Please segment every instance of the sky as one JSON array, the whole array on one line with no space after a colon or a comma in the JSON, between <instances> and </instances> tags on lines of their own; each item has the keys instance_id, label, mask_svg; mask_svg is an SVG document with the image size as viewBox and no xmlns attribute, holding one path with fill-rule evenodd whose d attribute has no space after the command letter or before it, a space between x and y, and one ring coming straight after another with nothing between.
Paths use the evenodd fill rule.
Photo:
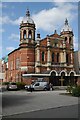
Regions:
<instances>
[{"instance_id":1,"label":"sky","mask_svg":"<svg viewBox=\"0 0 80 120\"><path fill-rule=\"evenodd\" d=\"M56 29L58 34L60 34L60 32L63 26L64 26L64 22L66 18L68 19L70 27L73 29L74 35L74 47L75 51L78 50L78 2L66 2L66 0L62 0L62 2L58 2L58 0L49 2L26 2L23 0L24 2L16 2L10 2L10 0L6 0L7 1L6 3L5 0L3 0L4 2L0 3L0 39L1 37L0 44L0 58L4 57L5 56L13 50L19 47L20 35L20 31L19 26L20 28L20 23L25 15L26 13L27 7L30 11L30 14L32 19L33 19L36 26L36 35L39 32L41 34L41 38L43 38L47 35L53 34L55 29Z\"/></svg>"}]
</instances>

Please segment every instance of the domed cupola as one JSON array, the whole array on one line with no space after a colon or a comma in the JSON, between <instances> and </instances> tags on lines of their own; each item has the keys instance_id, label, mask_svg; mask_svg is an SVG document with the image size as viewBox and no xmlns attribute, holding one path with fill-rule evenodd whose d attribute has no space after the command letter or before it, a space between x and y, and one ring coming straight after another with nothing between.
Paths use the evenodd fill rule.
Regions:
<instances>
[{"instance_id":1,"label":"domed cupola","mask_svg":"<svg viewBox=\"0 0 80 120\"><path fill-rule=\"evenodd\" d=\"M34 21L31 19L29 10L27 9L26 15L27 16L23 17L23 19L20 25L20 46L28 46L28 44L34 44L35 38L35 30L36 30Z\"/></svg>"},{"instance_id":2,"label":"domed cupola","mask_svg":"<svg viewBox=\"0 0 80 120\"><path fill-rule=\"evenodd\" d=\"M65 43L65 47L69 49L73 49L73 36L74 36L72 28L69 26L68 21L66 18L65 23L61 31L61 37L64 38L63 43Z\"/></svg>"},{"instance_id":3,"label":"domed cupola","mask_svg":"<svg viewBox=\"0 0 80 120\"><path fill-rule=\"evenodd\" d=\"M27 23L34 24L34 21L31 19L29 10L27 9L26 15L27 16L23 17L22 23Z\"/></svg>"},{"instance_id":4,"label":"domed cupola","mask_svg":"<svg viewBox=\"0 0 80 120\"><path fill-rule=\"evenodd\" d=\"M72 28L69 26L68 21L66 18L65 23L62 29L61 28L61 32L72 32Z\"/></svg>"}]
</instances>

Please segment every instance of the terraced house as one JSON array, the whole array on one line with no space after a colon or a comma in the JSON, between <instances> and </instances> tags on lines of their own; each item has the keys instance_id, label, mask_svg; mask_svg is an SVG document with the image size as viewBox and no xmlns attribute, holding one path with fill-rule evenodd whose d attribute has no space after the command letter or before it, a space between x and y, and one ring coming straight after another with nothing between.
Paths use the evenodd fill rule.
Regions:
<instances>
[{"instance_id":1,"label":"terraced house","mask_svg":"<svg viewBox=\"0 0 80 120\"><path fill-rule=\"evenodd\" d=\"M37 34L37 38L35 38L35 33L36 27L35 22L31 19L29 10L27 10L26 14L22 21L20 25L20 42L19 47L10 53L8 55L8 68L6 81L22 81L27 83L28 84L29 84L34 80L38 78L43 78L48 81L55 85L67 85L69 82L74 83L76 82L77 78L77 76L74 67L74 47L73 38L74 34L72 28L70 27L67 19L65 20L64 25L59 34L58 35L56 29L51 35L47 35L44 39L41 39L40 34L40 33Z\"/></svg>"}]
</instances>

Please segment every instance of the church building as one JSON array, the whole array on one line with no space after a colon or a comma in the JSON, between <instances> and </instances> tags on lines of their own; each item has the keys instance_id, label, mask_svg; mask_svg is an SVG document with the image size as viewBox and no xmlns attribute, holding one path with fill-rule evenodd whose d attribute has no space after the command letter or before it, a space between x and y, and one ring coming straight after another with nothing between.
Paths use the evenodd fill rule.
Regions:
<instances>
[{"instance_id":1,"label":"church building","mask_svg":"<svg viewBox=\"0 0 80 120\"><path fill-rule=\"evenodd\" d=\"M70 27L67 19L65 20L64 25L60 32L60 34L59 35L55 29L54 34L48 35L43 39L41 39L40 34L40 33L37 34L37 38L35 38L35 33L36 27L35 22L31 19L29 10L27 10L26 14L21 23L20 24L20 42L19 47L10 53L8 55L8 67L6 81L22 82L26 82L26 84L29 84L33 81L31 80L36 80L39 78L43 78L48 81L55 85L67 85L69 82L74 83L75 83L76 79L75 80L76 73L74 67L74 51L73 40L73 36L74 36L72 28ZM61 82L62 81L64 82Z\"/></svg>"}]
</instances>

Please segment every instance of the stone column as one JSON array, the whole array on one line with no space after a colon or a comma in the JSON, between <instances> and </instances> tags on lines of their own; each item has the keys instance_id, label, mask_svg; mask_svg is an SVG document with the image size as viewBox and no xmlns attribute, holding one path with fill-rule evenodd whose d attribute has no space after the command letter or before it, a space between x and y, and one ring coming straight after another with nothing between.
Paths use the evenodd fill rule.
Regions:
<instances>
[{"instance_id":1,"label":"stone column","mask_svg":"<svg viewBox=\"0 0 80 120\"><path fill-rule=\"evenodd\" d=\"M34 32L32 31L31 30L32 34L32 43L34 43Z\"/></svg>"},{"instance_id":2,"label":"stone column","mask_svg":"<svg viewBox=\"0 0 80 120\"><path fill-rule=\"evenodd\" d=\"M50 47L50 43L49 36L47 36L47 48L48 46L47 51L47 66L48 66L47 70L50 70L51 62L51 54Z\"/></svg>"},{"instance_id":3,"label":"stone column","mask_svg":"<svg viewBox=\"0 0 80 120\"><path fill-rule=\"evenodd\" d=\"M37 51L37 63L40 63L40 48L38 46Z\"/></svg>"},{"instance_id":4,"label":"stone column","mask_svg":"<svg viewBox=\"0 0 80 120\"><path fill-rule=\"evenodd\" d=\"M66 51L64 49L64 63L66 63Z\"/></svg>"},{"instance_id":5,"label":"stone column","mask_svg":"<svg viewBox=\"0 0 80 120\"><path fill-rule=\"evenodd\" d=\"M36 53L36 72L39 73L40 73L40 42L41 41L37 40L37 44Z\"/></svg>"},{"instance_id":6,"label":"stone column","mask_svg":"<svg viewBox=\"0 0 80 120\"><path fill-rule=\"evenodd\" d=\"M64 54L62 51L60 54L60 62L63 63L64 61L63 62Z\"/></svg>"},{"instance_id":7,"label":"stone column","mask_svg":"<svg viewBox=\"0 0 80 120\"><path fill-rule=\"evenodd\" d=\"M51 55L50 48L48 48L47 55L47 62L50 66L51 64Z\"/></svg>"},{"instance_id":8,"label":"stone column","mask_svg":"<svg viewBox=\"0 0 80 120\"><path fill-rule=\"evenodd\" d=\"M27 28L26 33L26 42L28 43L29 42L28 37L29 32L28 34L29 30Z\"/></svg>"},{"instance_id":9,"label":"stone column","mask_svg":"<svg viewBox=\"0 0 80 120\"><path fill-rule=\"evenodd\" d=\"M64 64L66 67L66 51L64 49Z\"/></svg>"},{"instance_id":10,"label":"stone column","mask_svg":"<svg viewBox=\"0 0 80 120\"><path fill-rule=\"evenodd\" d=\"M66 49L65 51L66 47L66 43L64 39L63 42L63 62L66 67Z\"/></svg>"},{"instance_id":11,"label":"stone column","mask_svg":"<svg viewBox=\"0 0 80 120\"><path fill-rule=\"evenodd\" d=\"M71 51L71 66L73 63L73 56Z\"/></svg>"},{"instance_id":12,"label":"stone column","mask_svg":"<svg viewBox=\"0 0 80 120\"><path fill-rule=\"evenodd\" d=\"M21 40L23 40L23 30L21 30Z\"/></svg>"}]
</instances>

